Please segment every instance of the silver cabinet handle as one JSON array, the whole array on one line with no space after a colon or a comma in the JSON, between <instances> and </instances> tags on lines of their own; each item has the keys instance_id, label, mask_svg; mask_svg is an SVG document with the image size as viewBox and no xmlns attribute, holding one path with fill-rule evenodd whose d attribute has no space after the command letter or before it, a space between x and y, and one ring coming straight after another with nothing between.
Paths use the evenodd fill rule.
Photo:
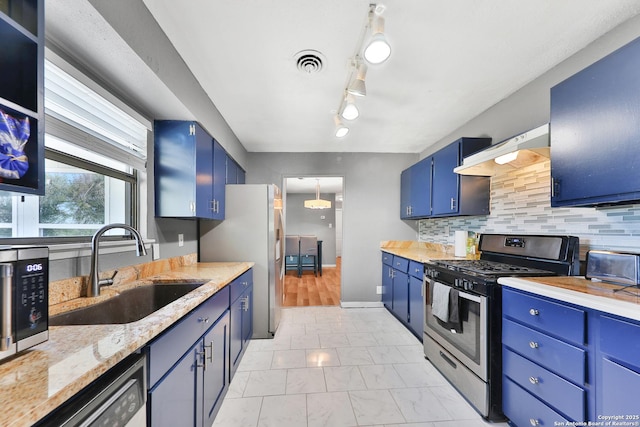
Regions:
<instances>
[{"instance_id":1,"label":"silver cabinet handle","mask_svg":"<svg viewBox=\"0 0 640 427\"><path fill-rule=\"evenodd\" d=\"M531 384L537 384L539 383L539 379L538 378L531 376L533 377L529 377L529 380Z\"/></svg>"},{"instance_id":2,"label":"silver cabinet handle","mask_svg":"<svg viewBox=\"0 0 640 427\"><path fill-rule=\"evenodd\" d=\"M530 348L535 349L539 347L539 344L536 342L531 341L530 343L529 341L529 344Z\"/></svg>"},{"instance_id":3,"label":"silver cabinet handle","mask_svg":"<svg viewBox=\"0 0 640 427\"><path fill-rule=\"evenodd\" d=\"M199 319L198 317L198 322L201 323L207 323L209 322L209 318L207 317L200 317Z\"/></svg>"},{"instance_id":4,"label":"silver cabinet handle","mask_svg":"<svg viewBox=\"0 0 640 427\"><path fill-rule=\"evenodd\" d=\"M529 310L529 314L533 316L535 316L539 315L539 311L536 309L532 308Z\"/></svg>"}]
</instances>

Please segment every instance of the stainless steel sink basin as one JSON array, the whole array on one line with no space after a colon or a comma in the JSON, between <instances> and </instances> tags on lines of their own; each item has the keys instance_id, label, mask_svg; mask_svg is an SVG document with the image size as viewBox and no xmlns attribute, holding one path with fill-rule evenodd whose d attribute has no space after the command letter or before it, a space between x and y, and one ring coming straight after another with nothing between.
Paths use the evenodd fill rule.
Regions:
<instances>
[{"instance_id":1,"label":"stainless steel sink basin","mask_svg":"<svg viewBox=\"0 0 640 427\"><path fill-rule=\"evenodd\" d=\"M129 289L103 302L56 315L49 319L49 326L108 324L123 324L133 322L141 319L160 309L202 285L202 281L197 283L187 283L155 284Z\"/></svg>"}]
</instances>

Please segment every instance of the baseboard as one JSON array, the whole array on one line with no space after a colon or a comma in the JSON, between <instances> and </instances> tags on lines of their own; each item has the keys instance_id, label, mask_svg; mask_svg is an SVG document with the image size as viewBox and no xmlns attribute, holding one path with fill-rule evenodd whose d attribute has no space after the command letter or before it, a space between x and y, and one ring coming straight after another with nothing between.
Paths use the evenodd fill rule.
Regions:
<instances>
[{"instance_id":1,"label":"baseboard","mask_svg":"<svg viewBox=\"0 0 640 427\"><path fill-rule=\"evenodd\" d=\"M341 301L341 307L344 308L380 308L384 307L382 302L347 302Z\"/></svg>"}]
</instances>

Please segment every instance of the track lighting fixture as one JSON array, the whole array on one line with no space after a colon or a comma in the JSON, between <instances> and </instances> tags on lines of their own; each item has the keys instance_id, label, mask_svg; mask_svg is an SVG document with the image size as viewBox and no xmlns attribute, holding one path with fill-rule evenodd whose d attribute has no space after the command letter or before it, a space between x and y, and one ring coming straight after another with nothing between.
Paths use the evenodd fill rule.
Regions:
<instances>
[{"instance_id":1,"label":"track lighting fixture","mask_svg":"<svg viewBox=\"0 0 640 427\"><path fill-rule=\"evenodd\" d=\"M338 116L337 115L334 117L335 127L335 136L339 138L341 138L347 135L349 131L349 128L345 126Z\"/></svg>"},{"instance_id":2,"label":"track lighting fixture","mask_svg":"<svg viewBox=\"0 0 640 427\"><path fill-rule=\"evenodd\" d=\"M355 54L350 61L350 70L344 94L334 119L336 137L341 138L347 135L349 129L340 119L353 120L358 118L360 114L359 110L354 101L355 97L365 97L367 94L365 80L368 69L367 63L372 64L380 64L386 61L391 53L391 48L385 37L384 30L385 21L382 15L386 7L382 5L370 4L365 25L357 46Z\"/></svg>"},{"instance_id":3,"label":"track lighting fixture","mask_svg":"<svg viewBox=\"0 0 640 427\"><path fill-rule=\"evenodd\" d=\"M372 28L372 36L363 53L365 60L372 64L378 64L382 63L388 59L391 53L391 48L384 34L384 17L377 15L371 19L373 19Z\"/></svg>"},{"instance_id":4,"label":"track lighting fixture","mask_svg":"<svg viewBox=\"0 0 640 427\"><path fill-rule=\"evenodd\" d=\"M341 117L347 120L355 120L359 115L359 111L355 103L353 96L349 94L347 94L344 99L343 106L341 112Z\"/></svg>"},{"instance_id":5,"label":"track lighting fixture","mask_svg":"<svg viewBox=\"0 0 640 427\"><path fill-rule=\"evenodd\" d=\"M366 96L366 90L365 81L367 70L367 65L364 63L360 63L357 68L357 74L355 79L351 82L347 88L347 93L357 96Z\"/></svg>"}]
</instances>

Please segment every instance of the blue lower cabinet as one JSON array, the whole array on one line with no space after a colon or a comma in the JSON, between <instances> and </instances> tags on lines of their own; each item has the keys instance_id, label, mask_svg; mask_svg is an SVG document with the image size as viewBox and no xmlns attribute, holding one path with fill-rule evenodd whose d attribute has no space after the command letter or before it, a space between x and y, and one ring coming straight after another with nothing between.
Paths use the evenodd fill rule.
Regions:
<instances>
[{"instance_id":1,"label":"blue lower cabinet","mask_svg":"<svg viewBox=\"0 0 640 427\"><path fill-rule=\"evenodd\" d=\"M419 340L423 341L424 315L423 290L423 277L424 267L421 263L383 252L382 261L382 304L411 331Z\"/></svg>"},{"instance_id":2,"label":"blue lower cabinet","mask_svg":"<svg viewBox=\"0 0 640 427\"><path fill-rule=\"evenodd\" d=\"M229 383L229 368L230 364L228 351L230 318L229 313L226 313L209 331L203 338L201 350L203 355L202 372L203 383L202 387L203 415L203 426L211 426L218 411L221 405Z\"/></svg>"},{"instance_id":3,"label":"blue lower cabinet","mask_svg":"<svg viewBox=\"0 0 640 427\"><path fill-rule=\"evenodd\" d=\"M145 346L148 364L148 403L149 425L154 427L195 426L210 427L222 403L233 374L241 360L252 334L253 269L249 269L200 305L169 329Z\"/></svg>"},{"instance_id":4,"label":"blue lower cabinet","mask_svg":"<svg viewBox=\"0 0 640 427\"><path fill-rule=\"evenodd\" d=\"M410 275L409 280L409 329L417 336L422 337L424 329L424 294L423 279L419 279Z\"/></svg>"},{"instance_id":5,"label":"blue lower cabinet","mask_svg":"<svg viewBox=\"0 0 640 427\"><path fill-rule=\"evenodd\" d=\"M403 323L407 324L409 316L409 286L407 273L399 270L394 270L393 285L393 312Z\"/></svg>"},{"instance_id":6,"label":"blue lower cabinet","mask_svg":"<svg viewBox=\"0 0 640 427\"><path fill-rule=\"evenodd\" d=\"M389 310L393 310L393 269L390 265L382 264L382 302L385 307Z\"/></svg>"},{"instance_id":7,"label":"blue lower cabinet","mask_svg":"<svg viewBox=\"0 0 640 427\"><path fill-rule=\"evenodd\" d=\"M598 316L599 324L599 331L598 346L596 355L597 371L596 381L599 385L596 403L596 412L600 415L608 415L617 414L631 417L622 421L640 423L640 404L638 398L638 390L640 390L640 322L615 317L607 315Z\"/></svg>"},{"instance_id":8,"label":"blue lower cabinet","mask_svg":"<svg viewBox=\"0 0 640 427\"><path fill-rule=\"evenodd\" d=\"M245 351L252 334L253 318L252 314L253 310L252 304L253 298L253 270L249 270L229 284L230 290L230 343L229 347L230 355L230 370L229 374L231 381L235 373Z\"/></svg>"},{"instance_id":9,"label":"blue lower cabinet","mask_svg":"<svg viewBox=\"0 0 640 427\"><path fill-rule=\"evenodd\" d=\"M640 322L554 299L502 286L503 303L502 335L503 353L503 412L515 426L542 425L568 425L567 420L580 425L605 425L606 417L619 416L616 422L640 423L640 405L637 392L640 388Z\"/></svg>"},{"instance_id":10,"label":"blue lower cabinet","mask_svg":"<svg viewBox=\"0 0 640 427\"><path fill-rule=\"evenodd\" d=\"M155 386L149 390L150 425L157 427L173 427L178 425L201 426L212 426L214 418L221 404L228 385L229 357L227 352L229 339L229 313L227 310L214 324L203 337L198 340Z\"/></svg>"}]
</instances>

